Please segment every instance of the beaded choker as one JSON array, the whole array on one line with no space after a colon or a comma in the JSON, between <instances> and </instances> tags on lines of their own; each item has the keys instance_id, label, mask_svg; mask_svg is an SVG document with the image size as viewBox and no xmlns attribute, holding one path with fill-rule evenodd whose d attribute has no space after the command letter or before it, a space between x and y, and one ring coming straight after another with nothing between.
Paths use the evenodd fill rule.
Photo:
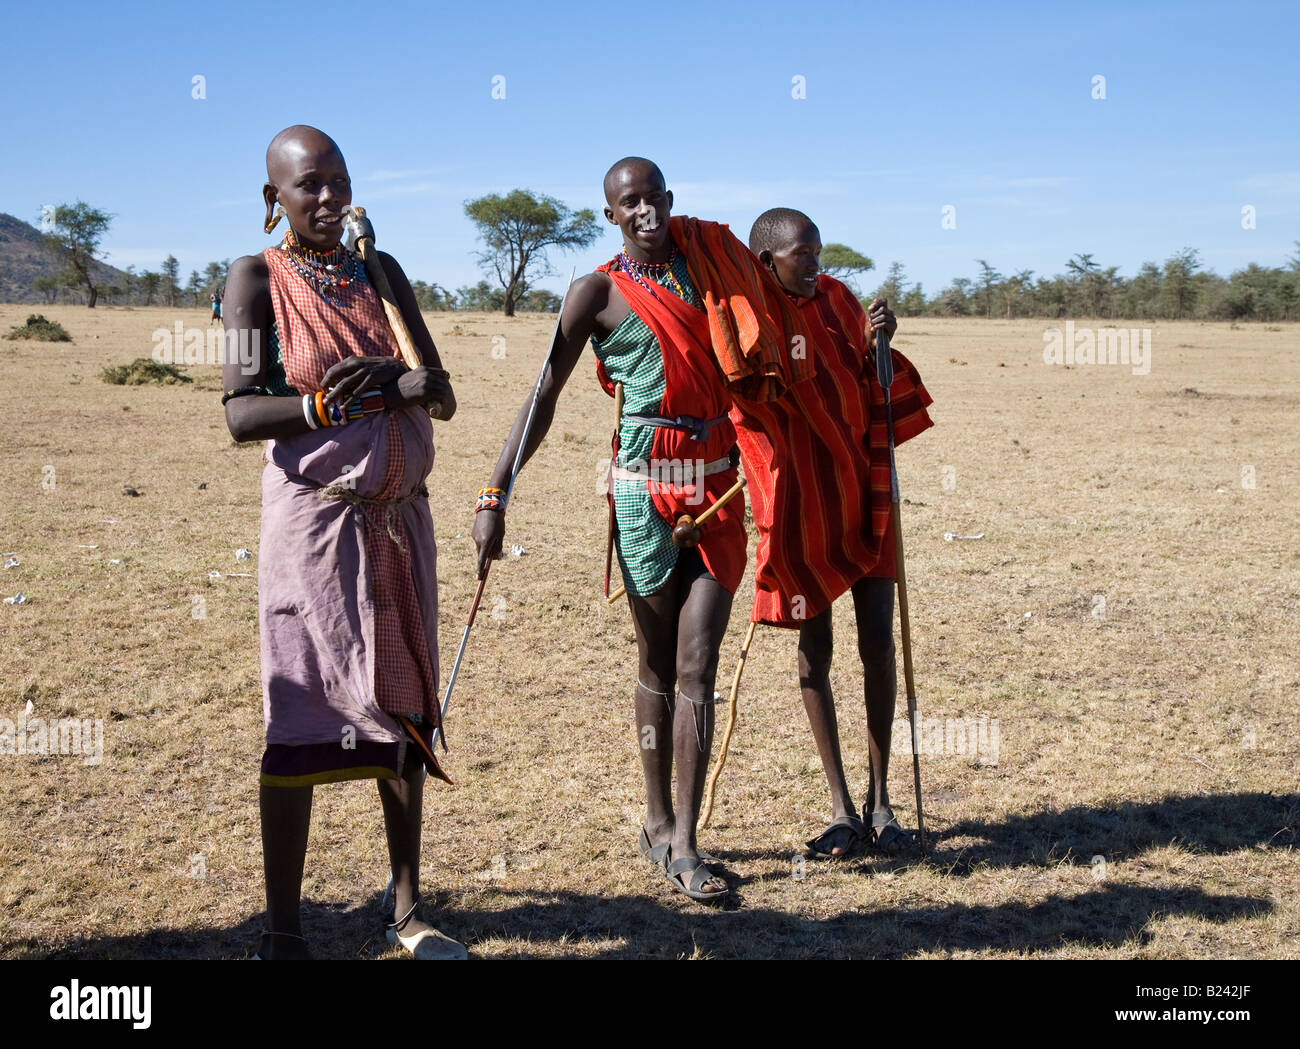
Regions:
<instances>
[{"instance_id":1,"label":"beaded choker","mask_svg":"<svg viewBox=\"0 0 1300 1049\"><path fill-rule=\"evenodd\" d=\"M345 287L355 278L357 257L341 242L329 252L322 252L303 246L291 229L286 232L281 248L299 275L323 292Z\"/></svg>"},{"instance_id":2,"label":"beaded choker","mask_svg":"<svg viewBox=\"0 0 1300 1049\"><path fill-rule=\"evenodd\" d=\"M658 285L660 276L666 276L669 283L680 299L687 300L686 292L674 274L671 267L677 256L675 245L668 261L661 263L639 262L631 258L625 248L617 258L622 269L653 296L657 296L647 280L647 276Z\"/></svg>"}]
</instances>

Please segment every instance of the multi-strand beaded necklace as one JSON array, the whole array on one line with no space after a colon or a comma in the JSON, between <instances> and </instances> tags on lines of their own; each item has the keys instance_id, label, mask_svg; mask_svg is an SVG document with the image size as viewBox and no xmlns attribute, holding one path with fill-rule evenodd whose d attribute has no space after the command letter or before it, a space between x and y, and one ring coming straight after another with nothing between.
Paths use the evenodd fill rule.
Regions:
<instances>
[{"instance_id":1,"label":"multi-strand beaded necklace","mask_svg":"<svg viewBox=\"0 0 1300 1049\"><path fill-rule=\"evenodd\" d=\"M324 294L345 287L355 279L357 258L342 242L329 252L322 252L303 246L291 229L286 232L281 248L298 274Z\"/></svg>"},{"instance_id":2,"label":"multi-strand beaded necklace","mask_svg":"<svg viewBox=\"0 0 1300 1049\"><path fill-rule=\"evenodd\" d=\"M688 295L671 268L677 256L675 245L668 261L660 263L640 262L631 258L625 248L618 256L619 265L622 269L653 296L657 298L655 291L646 278L654 282L657 287L665 287L660 282L660 275L665 276L673 291L684 301L689 301Z\"/></svg>"}]
</instances>

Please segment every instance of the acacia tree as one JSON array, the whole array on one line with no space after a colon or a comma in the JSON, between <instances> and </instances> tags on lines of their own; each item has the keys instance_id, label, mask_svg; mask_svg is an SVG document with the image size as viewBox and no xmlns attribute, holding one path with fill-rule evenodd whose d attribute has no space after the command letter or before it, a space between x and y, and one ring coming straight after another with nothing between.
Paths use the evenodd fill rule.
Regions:
<instances>
[{"instance_id":1,"label":"acacia tree","mask_svg":"<svg viewBox=\"0 0 1300 1049\"><path fill-rule=\"evenodd\" d=\"M163 262L161 266L161 275L164 283L163 291L166 296L168 306L175 307L178 296L182 293L179 283L179 262L173 255L169 255Z\"/></svg>"},{"instance_id":2,"label":"acacia tree","mask_svg":"<svg viewBox=\"0 0 1300 1049\"><path fill-rule=\"evenodd\" d=\"M1188 314L1196 299L1197 291L1194 281L1194 276L1201 267L1198 249L1186 247L1166 260L1163 272L1165 293L1175 318L1181 318Z\"/></svg>"},{"instance_id":3,"label":"acacia tree","mask_svg":"<svg viewBox=\"0 0 1300 1049\"><path fill-rule=\"evenodd\" d=\"M226 276L230 266L230 259L219 260L207 263L202 279L202 291L211 292L225 286Z\"/></svg>"},{"instance_id":4,"label":"acacia tree","mask_svg":"<svg viewBox=\"0 0 1300 1049\"><path fill-rule=\"evenodd\" d=\"M140 275L139 282L145 296L145 306L152 305L154 297L162 286L163 278L161 274L147 270Z\"/></svg>"},{"instance_id":5,"label":"acacia tree","mask_svg":"<svg viewBox=\"0 0 1300 1049\"><path fill-rule=\"evenodd\" d=\"M981 272L979 280L980 295L986 317L992 318L993 312L994 289L1004 276L984 259L975 260L980 267Z\"/></svg>"},{"instance_id":6,"label":"acacia tree","mask_svg":"<svg viewBox=\"0 0 1300 1049\"><path fill-rule=\"evenodd\" d=\"M883 299L896 309L900 304L905 292L906 282L906 276L903 263L896 261L891 263L885 280L876 291L874 297Z\"/></svg>"},{"instance_id":7,"label":"acacia tree","mask_svg":"<svg viewBox=\"0 0 1300 1049\"><path fill-rule=\"evenodd\" d=\"M504 196L492 194L466 202L464 211L474 223L485 247L475 255L484 270L494 274L504 292L503 311L505 316L514 316L516 304L528 293L532 281L551 272L545 251L552 247L568 250L586 247L596 239L599 229L592 209L572 210L556 198L517 189Z\"/></svg>"},{"instance_id":8,"label":"acacia tree","mask_svg":"<svg viewBox=\"0 0 1300 1049\"><path fill-rule=\"evenodd\" d=\"M62 204L54 208L53 213L42 219L48 230L42 237L45 249L65 267L65 273L73 286L84 287L88 293L88 308L94 308L99 294L92 277L92 269L97 259L100 241L111 223L112 216L88 205L81 200L72 205Z\"/></svg>"},{"instance_id":9,"label":"acacia tree","mask_svg":"<svg viewBox=\"0 0 1300 1049\"><path fill-rule=\"evenodd\" d=\"M865 273L874 268L873 260L859 253L846 245L832 242L823 246L819 260L821 271L857 290L854 278L857 274Z\"/></svg>"}]
</instances>

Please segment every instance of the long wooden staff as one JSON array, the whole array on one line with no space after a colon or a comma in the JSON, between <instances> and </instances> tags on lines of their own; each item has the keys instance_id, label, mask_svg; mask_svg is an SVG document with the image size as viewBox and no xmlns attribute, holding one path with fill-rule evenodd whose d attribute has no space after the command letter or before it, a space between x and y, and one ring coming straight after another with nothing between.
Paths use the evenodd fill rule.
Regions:
<instances>
[{"instance_id":1,"label":"long wooden staff","mask_svg":"<svg viewBox=\"0 0 1300 1049\"><path fill-rule=\"evenodd\" d=\"M738 701L738 691L749 648L753 639L757 623L751 620L743 643L729 698L728 719L722 742L718 760L708 779L705 800L698 827L702 830L707 827L712 811L716 784L726 762L736 716Z\"/></svg>"},{"instance_id":2,"label":"long wooden staff","mask_svg":"<svg viewBox=\"0 0 1300 1049\"><path fill-rule=\"evenodd\" d=\"M409 329L398 307L396 299L375 247L375 233L363 207L355 206L347 208L345 230L352 239L354 249L361 258L368 279L379 295L391 328L396 338L403 361L409 368L414 369L422 366L420 355L416 349Z\"/></svg>"},{"instance_id":3,"label":"long wooden staff","mask_svg":"<svg viewBox=\"0 0 1300 1049\"><path fill-rule=\"evenodd\" d=\"M693 524L697 527L703 524L721 509L744 488L746 482L743 477L736 481L734 485L724 493L697 517L693 519ZM621 585L606 599L609 604L614 603L625 594L625 586ZM678 522L678 528L682 526L683 519L689 519L689 515L682 515Z\"/></svg>"},{"instance_id":4,"label":"long wooden staff","mask_svg":"<svg viewBox=\"0 0 1300 1049\"><path fill-rule=\"evenodd\" d=\"M891 388L894 376L892 354L888 336L883 329L875 330L877 376L884 393L890 461L891 491L891 517L895 538L895 553L901 638L903 651L906 696L911 738L919 847L924 853L925 847L919 753L918 721L912 658L909 612L906 582L898 480L895 452L895 438L891 396Z\"/></svg>"}]
</instances>

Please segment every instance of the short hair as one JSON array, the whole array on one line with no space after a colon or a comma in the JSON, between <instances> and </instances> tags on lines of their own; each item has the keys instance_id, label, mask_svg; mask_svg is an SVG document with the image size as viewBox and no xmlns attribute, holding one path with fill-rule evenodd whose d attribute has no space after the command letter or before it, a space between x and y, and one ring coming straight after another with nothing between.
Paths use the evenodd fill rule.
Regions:
<instances>
[{"instance_id":1,"label":"short hair","mask_svg":"<svg viewBox=\"0 0 1300 1049\"><path fill-rule=\"evenodd\" d=\"M628 156L617 161L609 168L604 177L603 186L605 194L608 200L611 181L618 172L627 167L638 166L648 167L658 178L660 183L666 187L666 181L661 170L658 165L644 157Z\"/></svg>"},{"instance_id":2,"label":"short hair","mask_svg":"<svg viewBox=\"0 0 1300 1049\"><path fill-rule=\"evenodd\" d=\"M749 248L757 256L764 250L773 251L785 244L783 236L788 230L797 224L806 224L817 230L816 224L803 212L788 208L773 208L764 212L755 220L749 235Z\"/></svg>"}]
</instances>

